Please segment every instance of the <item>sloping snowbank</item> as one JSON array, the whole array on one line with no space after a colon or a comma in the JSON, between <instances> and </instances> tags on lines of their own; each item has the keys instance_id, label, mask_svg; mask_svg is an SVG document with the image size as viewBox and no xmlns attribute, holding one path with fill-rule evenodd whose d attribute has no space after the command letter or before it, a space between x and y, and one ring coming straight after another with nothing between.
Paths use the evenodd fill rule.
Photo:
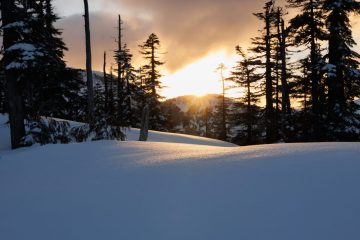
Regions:
<instances>
[{"instance_id":1,"label":"sloping snowbank","mask_svg":"<svg viewBox=\"0 0 360 240\"><path fill-rule=\"evenodd\" d=\"M212 139L200 137L181 134L176 134L159 132L155 131L149 131L149 142L165 142L182 143L202 145L218 146L229 147L235 147L236 145L230 143ZM11 148L10 137L10 133L9 126L5 124L8 120L8 116L0 114L0 151L8 150ZM126 130L127 140L130 141L137 141L139 138L139 129L132 129L130 130ZM74 127L75 126L79 126L83 123L80 123L69 121L70 125ZM61 120L60 118L56 120Z\"/></svg>"},{"instance_id":2,"label":"sloping snowbank","mask_svg":"<svg viewBox=\"0 0 360 240\"><path fill-rule=\"evenodd\" d=\"M286 144L232 148L170 143L115 142L106 141L80 144L52 145L4 153L0 161L0 239L21 240L27 239L46 240L82 239L87 240L146 240L231 240L236 239L257 240L261 239L292 240L314 239L319 240L360 239L360 143Z\"/></svg>"},{"instance_id":3,"label":"sloping snowbank","mask_svg":"<svg viewBox=\"0 0 360 240\"><path fill-rule=\"evenodd\" d=\"M182 134L170 133L154 131L149 131L149 141L152 142L158 142L181 143L187 144L204 145L212 146L229 147L235 147L238 146L231 143L208 138L189 135ZM139 129L132 129L126 131L127 139L130 141L138 141L139 137Z\"/></svg>"}]
</instances>

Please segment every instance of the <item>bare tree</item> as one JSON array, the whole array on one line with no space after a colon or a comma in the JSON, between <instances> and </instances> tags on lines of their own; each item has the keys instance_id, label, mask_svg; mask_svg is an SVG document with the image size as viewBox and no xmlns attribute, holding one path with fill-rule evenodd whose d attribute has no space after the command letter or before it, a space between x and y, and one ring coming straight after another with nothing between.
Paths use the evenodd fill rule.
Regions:
<instances>
[{"instance_id":1,"label":"bare tree","mask_svg":"<svg viewBox=\"0 0 360 240\"><path fill-rule=\"evenodd\" d=\"M86 66L87 80L88 100L88 116L90 123L92 125L93 117L94 100L93 85L92 62L91 49L91 44L90 25L89 16L88 1L84 0L85 16L84 14L85 22L85 28L86 48Z\"/></svg>"},{"instance_id":2,"label":"bare tree","mask_svg":"<svg viewBox=\"0 0 360 240\"><path fill-rule=\"evenodd\" d=\"M220 136L221 140L226 140L227 136L226 116L227 115L226 110L226 105L225 86L225 80L223 71L226 69L225 65L222 63L221 63L216 70L220 72L220 75L222 83L222 111L221 131Z\"/></svg>"}]
</instances>

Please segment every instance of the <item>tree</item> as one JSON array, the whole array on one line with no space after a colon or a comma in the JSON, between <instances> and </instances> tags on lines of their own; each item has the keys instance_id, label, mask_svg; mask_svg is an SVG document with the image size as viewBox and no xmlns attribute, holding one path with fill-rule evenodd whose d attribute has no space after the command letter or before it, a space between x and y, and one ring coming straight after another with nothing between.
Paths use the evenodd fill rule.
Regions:
<instances>
[{"instance_id":1,"label":"tree","mask_svg":"<svg viewBox=\"0 0 360 240\"><path fill-rule=\"evenodd\" d=\"M290 20L290 25L289 27L292 40L296 46L305 46L309 51L309 56L302 60L303 63L307 62L307 68L309 69L309 73L307 77L309 81L301 81L305 84L310 83L311 95L311 101L306 103L306 107L311 109L311 113L310 117L312 123L309 130L310 130L311 140L319 140L324 138L320 135L324 132L321 119L324 107L322 101L324 94L322 79L322 70L323 63L320 43L328 38L325 27L325 12L323 8L323 0L287 0L290 5L290 7L298 9L299 14ZM303 88L308 89L305 85Z\"/></svg>"},{"instance_id":2,"label":"tree","mask_svg":"<svg viewBox=\"0 0 360 240\"><path fill-rule=\"evenodd\" d=\"M88 93L87 91L88 97L88 119L90 124L92 124L93 119L92 118L92 114L94 106L94 101L93 84L92 63L91 42L89 14L88 1L84 0L84 7L85 13L84 17L85 21L85 29L86 49L86 63L87 83L87 87Z\"/></svg>"},{"instance_id":3,"label":"tree","mask_svg":"<svg viewBox=\"0 0 360 240\"><path fill-rule=\"evenodd\" d=\"M33 39L37 35L36 40L45 54L40 58L41 63L34 67L29 77L31 80L31 85L33 94L31 94L33 99L29 102L33 103L31 107L35 115L42 116L55 117L69 119L75 115L70 115L73 110L73 106L79 99L79 92L83 85L82 80L79 75L78 71L66 68L64 57L64 53L67 49L61 37L61 31L53 26L59 18L53 12L52 0L39 1L38 7L36 7L38 15L42 17L38 23L42 23L32 27L37 30L32 34Z\"/></svg>"},{"instance_id":4,"label":"tree","mask_svg":"<svg viewBox=\"0 0 360 240\"><path fill-rule=\"evenodd\" d=\"M149 129L157 130L161 130L163 125L164 119L161 114L160 107L160 99L163 98L159 95L158 90L162 88L160 80L161 75L158 68L164 64L164 63L159 60L159 55L160 41L156 34L152 33L148 38L143 44L138 46L141 48L140 52L148 63L142 67L145 84L145 90L149 107Z\"/></svg>"},{"instance_id":5,"label":"tree","mask_svg":"<svg viewBox=\"0 0 360 240\"><path fill-rule=\"evenodd\" d=\"M9 110L9 115L11 134L11 144L13 149L17 148L22 146L21 142L25 134L25 130L24 119L25 115L22 94L23 92L19 82L20 74L19 68L20 69L27 67L27 60L31 59L36 55L36 49L34 45L25 42L21 42L21 34L24 32L26 25L21 15L24 11L17 6L14 0L5 0L1 2L1 7L4 53L3 60L5 71L5 78L8 92Z\"/></svg>"},{"instance_id":6,"label":"tree","mask_svg":"<svg viewBox=\"0 0 360 240\"><path fill-rule=\"evenodd\" d=\"M341 1L335 0L325 0L323 5L326 12L326 25L329 33L328 40L328 52L327 56L328 63L324 68L327 74L327 80L328 96L327 100L328 108L328 122L330 137L335 140L355 139L359 139L357 132L359 128L359 116L355 113L358 109L358 105L354 103L355 97L360 97L360 82L359 61L360 55L352 49L356 44L353 37L350 24L349 15L353 13L360 13L360 3L352 0L345 0Z\"/></svg>"},{"instance_id":7,"label":"tree","mask_svg":"<svg viewBox=\"0 0 360 240\"><path fill-rule=\"evenodd\" d=\"M7 112L7 95L5 79L5 75L3 63L4 62L0 61L0 113L3 113Z\"/></svg>"},{"instance_id":8,"label":"tree","mask_svg":"<svg viewBox=\"0 0 360 240\"><path fill-rule=\"evenodd\" d=\"M121 15L118 15L118 37L117 41L118 45L118 49L115 52L115 58L117 65L117 111L118 125L120 126L124 126L126 125L124 119L124 95L123 97L124 89L124 81L123 77L124 71L124 61L125 57L123 49L122 40L122 27L123 21L122 23Z\"/></svg>"},{"instance_id":9,"label":"tree","mask_svg":"<svg viewBox=\"0 0 360 240\"><path fill-rule=\"evenodd\" d=\"M115 52L115 57L118 67L122 70L117 74L120 74L120 81L118 76L118 92L118 105L122 105L118 109L118 117L122 127L129 127L133 124L132 107L132 96L135 89L134 88L135 81L137 77L135 72L136 72L132 64L132 55L129 49L125 43L121 48L121 50Z\"/></svg>"},{"instance_id":10,"label":"tree","mask_svg":"<svg viewBox=\"0 0 360 240\"><path fill-rule=\"evenodd\" d=\"M265 114L266 136L266 143L273 143L276 139L276 131L277 133L274 111L274 105L273 96L274 92L272 70L273 70L272 53L272 40L273 36L272 31L272 24L275 18L274 4L273 0L266 2L263 12L254 14L257 18L265 23L265 27L261 31L261 36L253 39L253 43L254 47L250 50L259 56L256 57L265 62L260 65L265 66L265 95L266 103Z\"/></svg>"},{"instance_id":11,"label":"tree","mask_svg":"<svg viewBox=\"0 0 360 240\"><path fill-rule=\"evenodd\" d=\"M260 75L256 73L256 66L258 63L253 61L242 49L240 46L236 46L236 52L241 59L239 60L231 73L230 79L237 85L235 86L245 89L244 95L238 100L243 108L238 115L236 113L236 125L240 127L235 136L233 140L234 141L244 145L248 145L262 142L261 141L261 129L259 126L261 125L260 120L260 108L256 106L260 99L260 95L256 88L257 83L261 77Z\"/></svg>"},{"instance_id":12,"label":"tree","mask_svg":"<svg viewBox=\"0 0 360 240\"><path fill-rule=\"evenodd\" d=\"M226 67L225 66L224 64L220 64L216 70L220 72L220 74L222 85L222 98L220 110L221 116L221 120L219 132L219 139L224 140L224 142L227 138L227 107L228 107L226 103L225 84L225 80L223 71L224 71Z\"/></svg>"},{"instance_id":13,"label":"tree","mask_svg":"<svg viewBox=\"0 0 360 240\"><path fill-rule=\"evenodd\" d=\"M109 94L108 80L106 66L106 51L104 51L103 62L103 76L105 91L105 109L107 113L108 111Z\"/></svg>"}]
</instances>

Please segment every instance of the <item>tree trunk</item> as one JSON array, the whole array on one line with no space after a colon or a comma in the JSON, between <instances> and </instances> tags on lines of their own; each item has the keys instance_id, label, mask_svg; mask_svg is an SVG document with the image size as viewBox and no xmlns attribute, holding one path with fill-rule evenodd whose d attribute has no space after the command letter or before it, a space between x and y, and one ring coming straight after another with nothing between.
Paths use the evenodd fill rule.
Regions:
<instances>
[{"instance_id":1,"label":"tree trunk","mask_svg":"<svg viewBox=\"0 0 360 240\"><path fill-rule=\"evenodd\" d=\"M118 50L119 58L117 63L118 67L117 86L118 104L118 111L119 117L118 122L119 120L119 125L122 126L124 125L123 118L124 118L123 113L123 93L124 85L122 77L122 73L123 71L121 63L121 58L123 57L122 48L122 30L121 26L122 24L121 17L122 16L118 15Z\"/></svg>"},{"instance_id":2,"label":"tree trunk","mask_svg":"<svg viewBox=\"0 0 360 240\"><path fill-rule=\"evenodd\" d=\"M11 135L11 145L13 149L21 147L21 139L25 136L24 115L24 108L21 89L17 81L19 77L15 70L7 70L6 66L12 62L12 59L8 55L6 51L4 51L5 80L6 80L8 92L9 110L10 129ZM16 21L15 9L15 5L14 0L2 0L1 5L2 23L4 27L6 25ZM12 46L16 42L17 38L17 32L10 28L4 28L3 31L3 45L5 50Z\"/></svg>"},{"instance_id":3,"label":"tree trunk","mask_svg":"<svg viewBox=\"0 0 360 240\"><path fill-rule=\"evenodd\" d=\"M223 68L221 69L222 87L222 91L223 89L222 96L222 135L221 140L224 140L224 142L227 138L227 134L226 117L226 110L225 87L225 80L223 74Z\"/></svg>"},{"instance_id":4,"label":"tree trunk","mask_svg":"<svg viewBox=\"0 0 360 240\"><path fill-rule=\"evenodd\" d=\"M251 102L251 94L250 75L251 74L247 73L247 144L251 144L252 140L252 124L251 117L252 119Z\"/></svg>"},{"instance_id":5,"label":"tree trunk","mask_svg":"<svg viewBox=\"0 0 360 240\"><path fill-rule=\"evenodd\" d=\"M91 43L90 26L89 16L88 1L84 0L85 16L84 14L85 22L85 27L86 47L86 66L87 80L88 100L88 116L90 125L94 124L93 123L93 115L94 101L93 84L92 63Z\"/></svg>"},{"instance_id":6,"label":"tree trunk","mask_svg":"<svg viewBox=\"0 0 360 240\"><path fill-rule=\"evenodd\" d=\"M319 74L317 68L318 57L317 56L317 50L315 33L316 35L315 18L314 7L313 0L310 0L311 10L310 8L310 12L311 42L310 51L311 71L310 76L311 82L311 86L312 108L312 115L313 113L312 121L313 135L312 137L315 141L320 139L319 113L320 109L319 104Z\"/></svg>"},{"instance_id":7,"label":"tree trunk","mask_svg":"<svg viewBox=\"0 0 360 240\"><path fill-rule=\"evenodd\" d=\"M269 9L267 9L266 12L265 16L266 28L266 37L265 35L266 49L266 107L265 111L266 125L266 141L267 143L271 143L275 141L275 126L274 119L273 96L273 90L272 75L271 70L272 72L271 59L271 14Z\"/></svg>"},{"instance_id":8,"label":"tree trunk","mask_svg":"<svg viewBox=\"0 0 360 240\"><path fill-rule=\"evenodd\" d=\"M109 110L108 107L109 97L108 82L106 70L106 50L104 53L103 71L105 90L105 110L108 114Z\"/></svg>"},{"instance_id":9,"label":"tree trunk","mask_svg":"<svg viewBox=\"0 0 360 240\"><path fill-rule=\"evenodd\" d=\"M149 118L149 107L147 104L144 108L142 113L141 126L140 132L139 141L147 141L148 137Z\"/></svg>"}]
</instances>

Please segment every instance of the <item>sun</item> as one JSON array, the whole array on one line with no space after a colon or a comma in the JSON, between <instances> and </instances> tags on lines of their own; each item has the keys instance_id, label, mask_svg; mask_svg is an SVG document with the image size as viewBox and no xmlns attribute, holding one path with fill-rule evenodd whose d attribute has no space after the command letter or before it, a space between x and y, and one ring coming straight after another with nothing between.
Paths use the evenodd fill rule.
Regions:
<instances>
[{"instance_id":1,"label":"sun","mask_svg":"<svg viewBox=\"0 0 360 240\"><path fill-rule=\"evenodd\" d=\"M231 55L223 51L218 51L220 52L211 53L196 61L173 73L167 73L161 80L165 87L162 91L162 95L168 98L173 98L179 96L189 95L202 96L209 94L217 94L222 92L222 86L220 80L220 74L216 70L220 63L222 63L227 67L224 72L224 76L227 77L236 62L236 55Z\"/></svg>"}]
</instances>

